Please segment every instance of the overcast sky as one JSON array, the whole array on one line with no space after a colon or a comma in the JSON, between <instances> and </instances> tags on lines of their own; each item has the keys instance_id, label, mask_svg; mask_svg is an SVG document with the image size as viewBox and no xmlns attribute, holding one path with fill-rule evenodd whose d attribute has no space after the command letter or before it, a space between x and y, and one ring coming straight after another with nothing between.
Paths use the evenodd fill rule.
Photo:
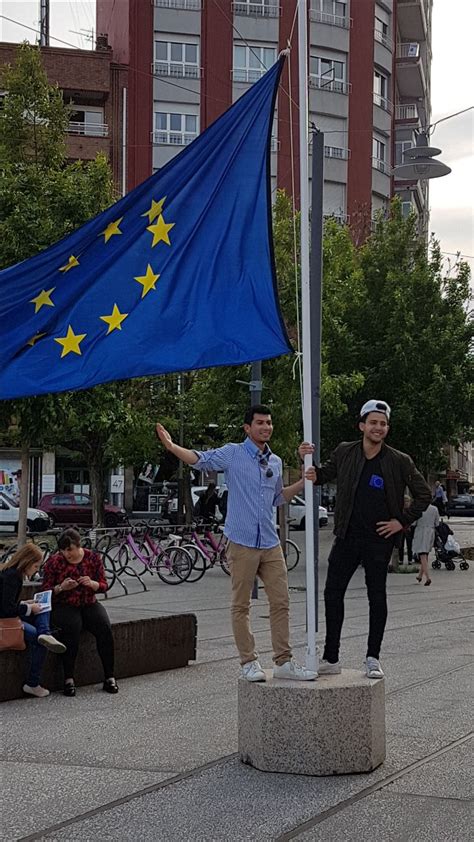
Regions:
<instances>
[{"instance_id":1,"label":"overcast sky","mask_svg":"<svg viewBox=\"0 0 474 842\"><path fill-rule=\"evenodd\" d=\"M444 151L440 158L453 169L451 175L430 181L431 229L439 238L443 252L461 252L468 258L474 275L474 215L471 197L474 180L474 110L439 125L432 134L431 143ZM433 9L432 122L474 104L472 80L472 36L474 20L474 0L435 0ZM90 44L86 37L87 32L80 36L81 29L90 31L95 25L95 2L91 0L51 0L50 25L51 35L70 44L87 48ZM39 0L0 0L0 13L35 29L38 25ZM0 40L17 42L29 37L33 40L35 33L0 18ZM60 46L60 42L52 39L52 44Z\"/></svg>"}]
</instances>

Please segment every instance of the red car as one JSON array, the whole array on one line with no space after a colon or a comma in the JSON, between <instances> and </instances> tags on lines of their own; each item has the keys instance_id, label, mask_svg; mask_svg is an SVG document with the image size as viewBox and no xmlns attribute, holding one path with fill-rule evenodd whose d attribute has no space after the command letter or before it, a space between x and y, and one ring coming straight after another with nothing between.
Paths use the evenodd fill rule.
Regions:
<instances>
[{"instance_id":1,"label":"red car","mask_svg":"<svg viewBox=\"0 0 474 842\"><path fill-rule=\"evenodd\" d=\"M78 494L70 493L49 493L43 495L38 504L37 508L42 510L48 514L53 524L71 524L92 526L92 501L89 495L82 493ZM128 522L125 509L106 503L104 507L105 515L105 526L112 527Z\"/></svg>"}]
</instances>

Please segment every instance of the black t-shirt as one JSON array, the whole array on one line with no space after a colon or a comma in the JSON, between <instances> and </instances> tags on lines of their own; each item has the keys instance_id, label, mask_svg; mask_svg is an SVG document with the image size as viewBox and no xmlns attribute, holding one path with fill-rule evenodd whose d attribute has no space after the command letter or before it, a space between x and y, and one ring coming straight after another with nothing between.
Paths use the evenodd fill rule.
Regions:
<instances>
[{"instance_id":1,"label":"black t-shirt","mask_svg":"<svg viewBox=\"0 0 474 842\"><path fill-rule=\"evenodd\" d=\"M354 535L386 543L386 539L378 535L376 531L376 524L381 521L388 521L390 517L387 505L383 478L380 465L380 454L371 459L365 459L364 465L356 491L352 513L349 525L349 531Z\"/></svg>"}]
</instances>

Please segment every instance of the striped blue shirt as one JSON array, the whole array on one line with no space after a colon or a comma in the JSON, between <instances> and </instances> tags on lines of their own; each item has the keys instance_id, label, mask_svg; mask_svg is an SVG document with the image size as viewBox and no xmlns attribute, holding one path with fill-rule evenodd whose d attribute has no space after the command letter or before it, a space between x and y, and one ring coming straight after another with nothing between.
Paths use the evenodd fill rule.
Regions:
<instances>
[{"instance_id":1,"label":"striped blue shirt","mask_svg":"<svg viewBox=\"0 0 474 842\"><path fill-rule=\"evenodd\" d=\"M247 437L244 442L239 444L230 443L219 448L205 451L195 451L199 458L193 467L206 471L223 471L228 490L227 514L224 530L226 537L237 544L254 548L271 548L279 543L274 517L274 507L284 503L281 459L273 453L266 444L264 453Z\"/></svg>"}]
</instances>

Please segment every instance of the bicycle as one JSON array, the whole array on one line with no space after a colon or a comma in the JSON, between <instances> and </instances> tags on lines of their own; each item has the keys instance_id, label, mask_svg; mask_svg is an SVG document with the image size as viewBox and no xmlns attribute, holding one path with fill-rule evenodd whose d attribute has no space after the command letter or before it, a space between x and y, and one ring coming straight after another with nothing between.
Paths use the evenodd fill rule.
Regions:
<instances>
[{"instance_id":1,"label":"bicycle","mask_svg":"<svg viewBox=\"0 0 474 842\"><path fill-rule=\"evenodd\" d=\"M156 572L159 578L166 584L177 585L187 580L192 571L193 565L191 556L184 548L174 545L164 546L159 540L156 544L147 530L140 544L134 539L140 534L138 530L131 530L122 536L121 540L116 544L109 545L108 554L112 555L116 551L116 559L120 568L118 574L134 575L139 578L144 590L148 590L141 577L147 571L151 573ZM130 566L129 561L138 560L143 566L144 570L140 574ZM130 550L133 555L130 559Z\"/></svg>"},{"instance_id":2,"label":"bicycle","mask_svg":"<svg viewBox=\"0 0 474 842\"><path fill-rule=\"evenodd\" d=\"M196 525L186 543L179 545L191 554L193 562L193 570L187 581L191 582L195 582L200 580L208 569L213 568L216 564L220 566L224 573L230 576L230 570L228 564L226 553L226 540L224 535L221 531L219 541L216 541L216 532L212 530L211 526L207 524L204 528L203 536L199 536Z\"/></svg>"}]
</instances>

